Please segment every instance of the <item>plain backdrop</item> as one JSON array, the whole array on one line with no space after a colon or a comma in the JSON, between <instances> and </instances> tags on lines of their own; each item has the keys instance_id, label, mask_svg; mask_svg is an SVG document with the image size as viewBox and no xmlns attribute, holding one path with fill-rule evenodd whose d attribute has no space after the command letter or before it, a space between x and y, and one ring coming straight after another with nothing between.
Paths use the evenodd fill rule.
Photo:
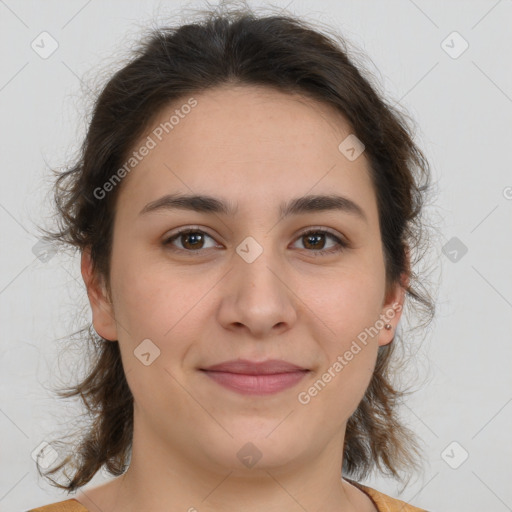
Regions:
<instances>
[{"instance_id":1,"label":"plain backdrop","mask_svg":"<svg viewBox=\"0 0 512 512\"><path fill-rule=\"evenodd\" d=\"M430 277L437 292L437 316L418 346L411 372L417 374L422 385L403 407L403 419L420 436L425 452L424 471L398 496L398 482L375 475L364 483L431 511L504 512L512 510L511 462L512 400L512 48L512 1L451 1L399 0L394 1L274 0L273 5L330 25L362 52L361 62L371 71L389 99L407 110L416 124L415 139L429 159L438 191L430 215L439 232L428 259L434 266ZM79 256L60 252L46 256L38 250L36 224L44 223L50 213L50 168L65 165L81 142L85 126L85 92L98 71L116 61L116 52L128 48L145 26L162 23L183 7L206 7L204 2L67 0L46 2L2 0L0 4L0 123L1 127L0 206L0 511L16 512L69 497L38 476L32 454L39 445L58 437L73 416L76 404L57 399L50 390L68 376L66 370L80 355L74 352L62 353L67 334L91 319L86 307L81 320L73 320L87 300L79 269ZM108 478L100 470L88 486L99 485ZM266 4L249 2L256 9Z\"/></svg>"}]
</instances>

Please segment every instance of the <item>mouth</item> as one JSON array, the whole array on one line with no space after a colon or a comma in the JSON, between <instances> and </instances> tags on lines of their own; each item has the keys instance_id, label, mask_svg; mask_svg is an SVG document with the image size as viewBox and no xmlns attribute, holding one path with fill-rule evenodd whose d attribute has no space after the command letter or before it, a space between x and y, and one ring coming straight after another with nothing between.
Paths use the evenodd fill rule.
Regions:
<instances>
[{"instance_id":1,"label":"mouth","mask_svg":"<svg viewBox=\"0 0 512 512\"><path fill-rule=\"evenodd\" d=\"M243 395L267 395L274 394L294 386L300 382L310 370L281 360L269 360L261 362L256 362L245 360L232 360L205 368L200 368L201 372L218 384L224 387Z\"/></svg>"}]
</instances>

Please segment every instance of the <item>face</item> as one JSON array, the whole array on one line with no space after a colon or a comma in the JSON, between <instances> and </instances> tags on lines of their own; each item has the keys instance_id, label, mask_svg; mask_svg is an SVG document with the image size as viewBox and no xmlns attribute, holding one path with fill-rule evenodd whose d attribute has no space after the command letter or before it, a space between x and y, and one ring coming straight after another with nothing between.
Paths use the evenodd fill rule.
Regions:
<instances>
[{"instance_id":1,"label":"face","mask_svg":"<svg viewBox=\"0 0 512 512\"><path fill-rule=\"evenodd\" d=\"M123 180L116 208L111 265L112 304L92 278L88 253L82 255L82 272L89 291L95 329L102 337L119 342L126 378L134 396L136 432L156 441L162 450L180 454L202 467L244 469L239 449L262 455L258 468L304 463L330 446L341 457L346 422L357 407L371 379L379 346L391 342L404 298L401 286L386 289L384 260L376 200L365 152L353 161L337 148L352 131L340 113L312 100L258 87L220 87L194 96L195 106L186 108L188 98L162 111L151 128L133 149L146 154ZM239 359L258 362L276 359L295 365L303 371L273 370L274 375L251 376L203 370L213 365ZM157 200L167 195L198 195L216 198L219 203L181 201L181 207ZM335 209L332 202L306 202L308 195L345 197ZM282 205L296 205L283 217ZM391 323L393 330L383 329L383 323ZM221 202L233 212L216 207Z\"/></svg>"}]
</instances>

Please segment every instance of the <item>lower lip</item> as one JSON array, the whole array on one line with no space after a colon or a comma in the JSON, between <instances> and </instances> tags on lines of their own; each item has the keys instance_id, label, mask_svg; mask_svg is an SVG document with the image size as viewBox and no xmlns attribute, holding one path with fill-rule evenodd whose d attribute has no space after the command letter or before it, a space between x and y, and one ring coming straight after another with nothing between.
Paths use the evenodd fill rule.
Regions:
<instances>
[{"instance_id":1,"label":"lower lip","mask_svg":"<svg viewBox=\"0 0 512 512\"><path fill-rule=\"evenodd\" d=\"M308 371L297 371L277 374L257 375L237 374L225 372L212 371L202 370L206 375L224 387L245 395L267 395L276 393L292 387L302 380Z\"/></svg>"}]
</instances>

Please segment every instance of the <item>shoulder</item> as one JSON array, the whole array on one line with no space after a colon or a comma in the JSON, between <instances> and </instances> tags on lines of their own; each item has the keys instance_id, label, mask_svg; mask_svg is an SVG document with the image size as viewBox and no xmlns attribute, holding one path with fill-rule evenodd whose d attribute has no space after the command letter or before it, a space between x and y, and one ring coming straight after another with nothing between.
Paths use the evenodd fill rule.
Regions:
<instances>
[{"instance_id":1,"label":"shoulder","mask_svg":"<svg viewBox=\"0 0 512 512\"><path fill-rule=\"evenodd\" d=\"M70 499L63 501L59 502L28 510L27 512L88 512L88 509L86 508L80 503L75 499Z\"/></svg>"},{"instance_id":2,"label":"shoulder","mask_svg":"<svg viewBox=\"0 0 512 512\"><path fill-rule=\"evenodd\" d=\"M346 478L344 478L364 492L372 499L379 512L429 512L422 509L418 508L403 501L389 496L377 490L354 481Z\"/></svg>"}]
</instances>

